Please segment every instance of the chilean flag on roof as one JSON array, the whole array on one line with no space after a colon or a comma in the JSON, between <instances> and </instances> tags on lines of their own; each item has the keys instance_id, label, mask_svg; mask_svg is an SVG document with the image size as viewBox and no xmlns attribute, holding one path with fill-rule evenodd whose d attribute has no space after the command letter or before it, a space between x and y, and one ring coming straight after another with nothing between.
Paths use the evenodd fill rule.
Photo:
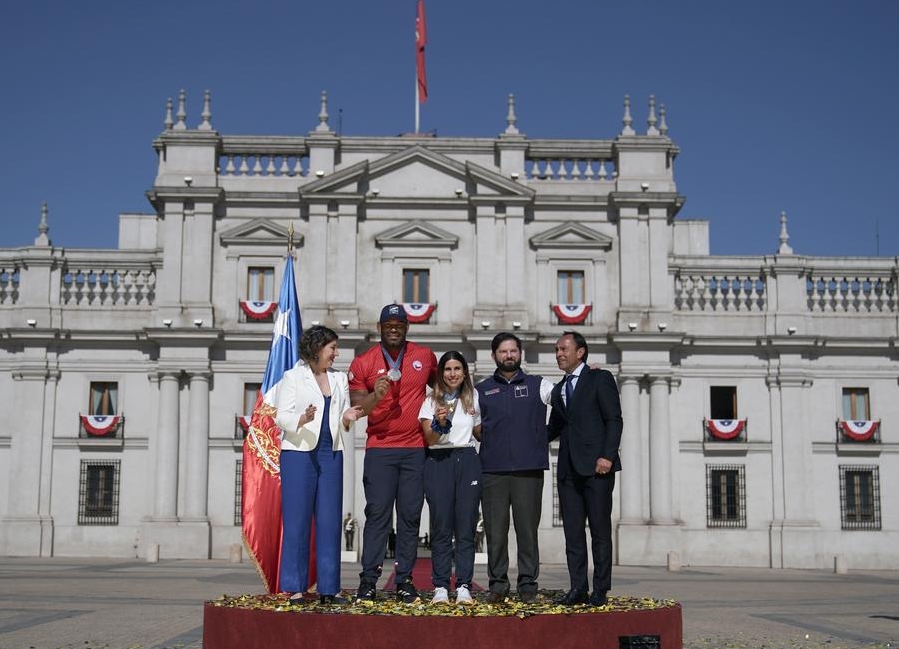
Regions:
<instances>
[{"instance_id":1,"label":"chilean flag on roof","mask_svg":"<svg viewBox=\"0 0 899 649\"><path fill-rule=\"evenodd\" d=\"M284 268L270 350L260 392L256 402L243 448L242 499L242 527L244 543L257 568L265 586L271 594L279 591L279 577L282 528L281 513L282 507L280 487L280 432L273 418L276 413L275 404L279 384L285 372L298 362L298 345L302 327L293 268L293 257L288 255ZM313 551L310 555L310 584L315 582L315 561Z\"/></svg>"}]
</instances>

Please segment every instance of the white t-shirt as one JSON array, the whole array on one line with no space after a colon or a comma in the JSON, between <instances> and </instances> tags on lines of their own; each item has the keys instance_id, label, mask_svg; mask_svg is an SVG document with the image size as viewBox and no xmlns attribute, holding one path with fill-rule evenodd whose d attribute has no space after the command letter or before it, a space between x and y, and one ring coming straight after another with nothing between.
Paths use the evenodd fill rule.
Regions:
<instances>
[{"instance_id":1,"label":"white t-shirt","mask_svg":"<svg viewBox=\"0 0 899 649\"><path fill-rule=\"evenodd\" d=\"M477 391L473 391L473 404L474 414L465 412L460 399L457 403L455 410L452 416L452 425L449 432L441 437L437 444L433 444L428 447L437 449L466 447L478 445L472 429L481 424L481 418ZM433 419L436 408L433 398L429 395L424 401L420 409L419 419L425 419L429 421Z\"/></svg>"}]
</instances>

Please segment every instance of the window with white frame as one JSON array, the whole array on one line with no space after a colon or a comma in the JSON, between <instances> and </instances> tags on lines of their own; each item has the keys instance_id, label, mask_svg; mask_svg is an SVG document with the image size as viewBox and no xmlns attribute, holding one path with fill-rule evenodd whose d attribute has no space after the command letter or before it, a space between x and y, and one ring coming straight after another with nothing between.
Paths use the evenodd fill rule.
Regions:
<instances>
[{"instance_id":1,"label":"window with white frame","mask_svg":"<svg viewBox=\"0 0 899 649\"><path fill-rule=\"evenodd\" d=\"M582 304L586 303L585 279L584 271L580 270L559 270L557 273L557 300L558 304Z\"/></svg>"},{"instance_id":2,"label":"window with white frame","mask_svg":"<svg viewBox=\"0 0 899 649\"><path fill-rule=\"evenodd\" d=\"M421 269L405 268L403 271L403 297L402 301L405 303L422 304L430 303L430 271L427 269Z\"/></svg>"},{"instance_id":3,"label":"window with white frame","mask_svg":"<svg viewBox=\"0 0 899 649\"><path fill-rule=\"evenodd\" d=\"M842 395L843 419L849 421L865 421L870 419L870 401L868 388L854 387L848 387L842 389Z\"/></svg>"},{"instance_id":4,"label":"window with white frame","mask_svg":"<svg viewBox=\"0 0 899 649\"><path fill-rule=\"evenodd\" d=\"M94 416L104 416L117 414L117 402L118 386L117 382L101 381L90 383L88 411L88 414Z\"/></svg>"},{"instance_id":5,"label":"window with white frame","mask_svg":"<svg viewBox=\"0 0 899 649\"><path fill-rule=\"evenodd\" d=\"M246 299L249 301L274 301L274 268L263 266L253 266L248 268L247 273L247 286Z\"/></svg>"}]
</instances>

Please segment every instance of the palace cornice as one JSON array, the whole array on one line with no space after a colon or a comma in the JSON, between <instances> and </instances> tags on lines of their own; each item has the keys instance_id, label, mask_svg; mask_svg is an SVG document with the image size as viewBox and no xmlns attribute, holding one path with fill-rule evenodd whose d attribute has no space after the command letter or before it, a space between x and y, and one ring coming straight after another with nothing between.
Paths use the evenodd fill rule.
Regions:
<instances>
[{"instance_id":1,"label":"palace cornice","mask_svg":"<svg viewBox=\"0 0 899 649\"><path fill-rule=\"evenodd\" d=\"M302 156L308 154L307 138L303 136L264 136L242 135L226 135L221 137L220 152L223 155L245 154L248 150L259 151L275 155Z\"/></svg>"},{"instance_id":2,"label":"palace cornice","mask_svg":"<svg viewBox=\"0 0 899 649\"><path fill-rule=\"evenodd\" d=\"M608 193L608 201L610 206L615 208L649 206L664 206L669 208L668 218L674 218L686 201L686 197L675 192L635 192L613 191Z\"/></svg>"},{"instance_id":3,"label":"palace cornice","mask_svg":"<svg viewBox=\"0 0 899 649\"><path fill-rule=\"evenodd\" d=\"M653 151L670 151L675 158L680 152L680 148L667 136L620 135L613 141L613 145L616 150L623 150L632 151L636 150Z\"/></svg>"},{"instance_id":4,"label":"palace cornice","mask_svg":"<svg viewBox=\"0 0 899 649\"><path fill-rule=\"evenodd\" d=\"M253 206L258 205L291 207L298 208L299 202L296 190L290 191L244 191L226 190L226 196L229 207Z\"/></svg>"},{"instance_id":5,"label":"palace cornice","mask_svg":"<svg viewBox=\"0 0 899 649\"><path fill-rule=\"evenodd\" d=\"M162 210L165 202L181 202L188 200L206 202L218 202L224 198L225 190L221 187L183 186L157 186L146 192L147 198L153 207L162 214Z\"/></svg>"},{"instance_id":6,"label":"palace cornice","mask_svg":"<svg viewBox=\"0 0 899 649\"><path fill-rule=\"evenodd\" d=\"M146 328L138 334L138 339L146 340L167 348L176 347L209 347L223 338L223 331L220 329L196 327L188 327L172 328L165 327L161 328Z\"/></svg>"}]
</instances>

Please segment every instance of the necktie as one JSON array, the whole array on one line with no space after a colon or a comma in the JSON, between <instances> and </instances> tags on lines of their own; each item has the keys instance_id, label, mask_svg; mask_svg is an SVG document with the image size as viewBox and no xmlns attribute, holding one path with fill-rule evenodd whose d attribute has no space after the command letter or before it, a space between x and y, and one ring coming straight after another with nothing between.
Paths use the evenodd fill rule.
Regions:
<instances>
[{"instance_id":1,"label":"necktie","mask_svg":"<svg viewBox=\"0 0 899 649\"><path fill-rule=\"evenodd\" d=\"M565 387L566 407L569 407L573 392L573 382L575 375L570 373L565 380Z\"/></svg>"}]
</instances>

